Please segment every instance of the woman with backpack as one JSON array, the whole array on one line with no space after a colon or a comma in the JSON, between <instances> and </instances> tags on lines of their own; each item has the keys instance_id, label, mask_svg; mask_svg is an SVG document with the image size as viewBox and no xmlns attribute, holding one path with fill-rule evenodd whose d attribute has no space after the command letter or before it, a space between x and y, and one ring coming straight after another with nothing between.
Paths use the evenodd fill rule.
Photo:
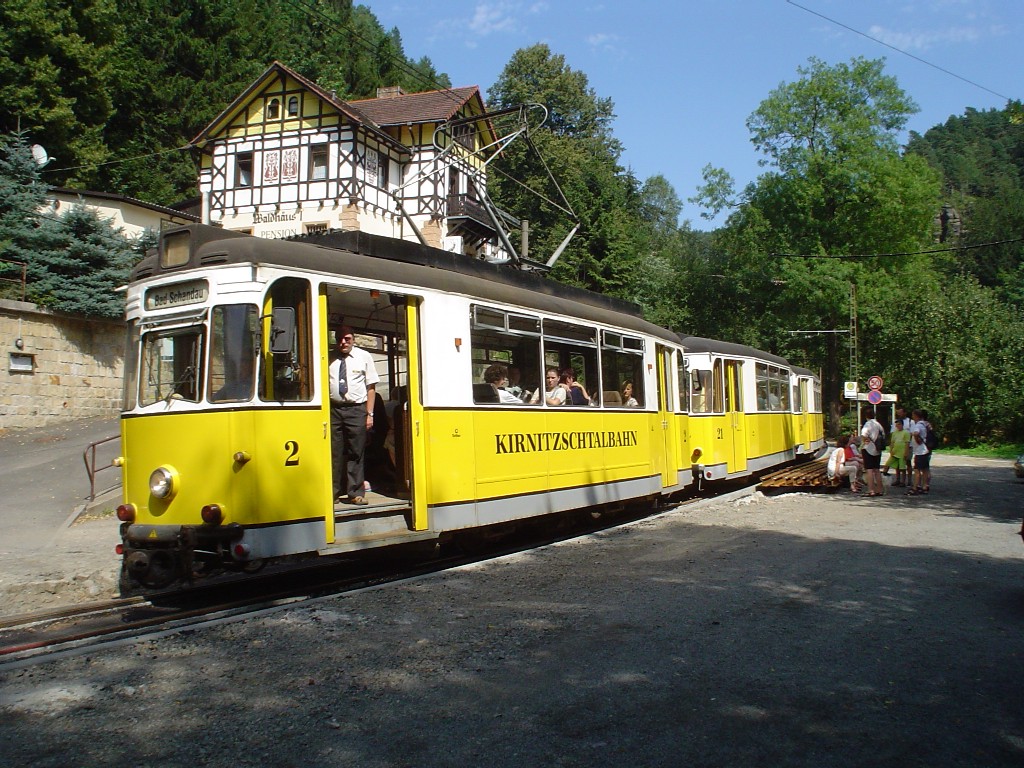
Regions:
<instances>
[{"instance_id":1,"label":"woman with backpack","mask_svg":"<svg viewBox=\"0 0 1024 768\"><path fill-rule=\"evenodd\" d=\"M876 497L884 495L884 488L880 472L881 462L881 456L885 443L885 435L884 428L875 418L875 409L870 405L865 408L864 415L866 417L860 433L862 439L865 474L868 491L867 497Z\"/></svg>"}]
</instances>

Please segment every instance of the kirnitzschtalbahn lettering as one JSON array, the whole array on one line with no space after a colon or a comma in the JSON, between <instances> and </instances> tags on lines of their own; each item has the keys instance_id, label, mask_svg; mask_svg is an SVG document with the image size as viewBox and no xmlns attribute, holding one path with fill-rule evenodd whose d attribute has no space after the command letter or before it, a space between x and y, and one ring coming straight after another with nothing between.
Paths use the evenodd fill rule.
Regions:
<instances>
[{"instance_id":1,"label":"kirnitzschtalbahn lettering","mask_svg":"<svg viewBox=\"0 0 1024 768\"><path fill-rule=\"evenodd\" d=\"M569 432L508 433L495 435L496 454L504 454L611 448L638 446L638 431L632 431L591 431Z\"/></svg>"}]
</instances>

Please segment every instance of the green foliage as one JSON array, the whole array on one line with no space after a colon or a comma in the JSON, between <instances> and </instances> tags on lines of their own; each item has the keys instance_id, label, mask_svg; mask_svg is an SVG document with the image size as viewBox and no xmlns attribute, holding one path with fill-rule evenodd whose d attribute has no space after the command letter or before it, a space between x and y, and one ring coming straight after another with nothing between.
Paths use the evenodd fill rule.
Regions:
<instances>
[{"instance_id":1,"label":"green foliage","mask_svg":"<svg viewBox=\"0 0 1024 768\"><path fill-rule=\"evenodd\" d=\"M1020 240L1024 227L1024 121L1019 119L1021 102L1010 102L1005 109L980 112L969 108L962 116L951 116L944 125L933 127L923 135L912 134L907 151L920 157L942 173L945 222L939 232L942 242L950 246L962 246L966 249L946 258L941 265L944 272L972 274L983 285L993 288L1003 300L1020 307L1024 305L1024 245Z\"/></svg>"},{"instance_id":2,"label":"green foliage","mask_svg":"<svg viewBox=\"0 0 1024 768\"><path fill-rule=\"evenodd\" d=\"M196 164L187 145L276 58L344 98L372 98L378 86L400 85L410 92L451 85L447 77L435 71L429 59L407 60L398 30L385 31L366 6L353 6L350 0L309 0L271 4L260 0L187 0L173 4L158 0L88 0L72 4L55 0L11 0L0 5L0 131L24 130L56 160L43 174L48 183L117 192L164 205L196 195Z\"/></svg>"},{"instance_id":3,"label":"green foliage","mask_svg":"<svg viewBox=\"0 0 1024 768\"><path fill-rule=\"evenodd\" d=\"M549 168L578 219L581 228L552 271L553 278L609 294L626 295L645 237L638 213L637 181L618 164L621 146L610 130L614 115L611 101L597 96L583 73L570 69L561 55L553 54L546 45L540 44L516 52L489 93L489 107L496 109L537 102L548 108L548 120L542 128L531 131L530 139L537 152L523 139L510 145L495 164L498 173L490 177L491 193L502 207L529 221L531 229L531 253L535 259L547 261L573 225L572 217L547 201L561 202L558 192L548 175Z\"/></svg>"},{"instance_id":4,"label":"green foliage","mask_svg":"<svg viewBox=\"0 0 1024 768\"><path fill-rule=\"evenodd\" d=\"M920 258L873 255L912 252L930 244L932 220L939 202L939 177L921 158L900 156L895 138L916 106L883 71L883 62L858 59L831 67L815 59L798 70L801 79L773 90L747 122L755 145L764 152L769 170L735 199L727 173L707 167L699 199L715 211L732 204L736 208L715 244L731 255L723 260L724 300L744 309L722 320L713 331L724 338L745 342L780 353L809 368L822 370L824 400L836 426L844 404L840 399L841 383L849 375L846 331L850 326L851 293L856 290L859 307L898 303L901 293L919 285ZM890 332L877 315L870 311L858 325L861 369L887 371L902 361L872 340ZM848 255L868 255L872 258L836 259ZM789 331L824 332L817 335Z\"/></svg>"},{"instance_id":5,"label":"green foliage","mask_svg":"<svg viewBox=\"0 0 1024 768\"><path fill-rule=\"evenodd\" d=\"M46 186L39 178L39 168L32 156L32 151L23 134L0 135L0 274L4 298L22 299L22 264L29 264L36 253L47 246L47 231L37 226L36 216L46 203Z\"/></svg>"},{"instance_id":6,"label":"green foliage","mask_svg":"<svg viewBox=\"0 0 1024 768\"><path fill-rule=\"evenodd\" d=\"M111 52L122 34L115 0L82 0L73 4L57 0L6 0L0 7L0 132L23 131L45 147L58 164L66 168L106 161L110 153L102 136L113 111L114 70L110 63ZM72 169L62 176L65 181L79 178Z\"/></svg>"},{"instance_id":7,"label":"green foliage","mask_svg":"<svg viewBox=\"0 0 1024 768\"><path fill-rule=\"evenodd\" d=\"M0 138L0 259L19 261L27 265L27 299L52 310L104 317L121 317L123 313L123 296L114 290L127 281L129 269L137 257L127 239L94 212L81 205L74 206L62 216L54 216L46 205L45 186L39 181L39 170L23 137L16 134Z\"/></svg>"},{"instance_id":8,"label":"green foliage","mask_svg":"<svg viewBox=\"0 0 1024 768\"><path fill-rule=\"evenodd\" d=\"M123 316L124 297L114 289L126 283L135 255L131 245L121 233L84 205L75 205L57 220L44 223L43 227L52 230L49 247L35 255L29 267L29 296L31 300L52 310L94 316L117 318Z\"/></svg>"}]
</instances>

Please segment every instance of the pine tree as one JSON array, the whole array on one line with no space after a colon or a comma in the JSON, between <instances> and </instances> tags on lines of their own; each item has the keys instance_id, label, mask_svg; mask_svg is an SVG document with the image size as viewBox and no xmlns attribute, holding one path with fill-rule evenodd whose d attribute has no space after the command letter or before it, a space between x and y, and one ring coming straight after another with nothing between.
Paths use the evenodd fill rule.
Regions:
<instances>
[{"instance_id":1,"label":"pine tree","mask_svg":"<svg viewBox=\"0 0 1024 768\"><path fill-rule=\"evenodd\" d=\"M39 227L38 215L46 203L46 186L40 181L39 168L33 157L30 146L21 132L0 136L0 276L4 281L1 295L6 298L21 298L21 264L31 264L34 255L47 246L46 238L49 233Z\"/></svg>"},{"instance_id":2,"label":"pine tree","mask_svg":"<svg viewBox=\"0 0 1024 768\"><path fill-rule=\"evenodd\" d=\"M39 168L23 135L13 134L0 138L0 259L27 264L27 299L52 310L104 317L120 317L123 312L123 297L114 290L127 281L129 270L136 257L131 243L121 232L84 205L75 205L63 216L55 216L47 205L47 191L39 176ZM10 274L12 266L20 273L20 266L0 263Z\"/></svg>"}]
</instances>

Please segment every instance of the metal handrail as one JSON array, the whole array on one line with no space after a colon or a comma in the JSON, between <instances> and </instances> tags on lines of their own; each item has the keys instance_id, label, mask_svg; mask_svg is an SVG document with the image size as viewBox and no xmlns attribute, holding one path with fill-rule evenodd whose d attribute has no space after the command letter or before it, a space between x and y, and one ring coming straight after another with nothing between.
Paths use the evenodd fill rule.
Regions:
<instances>
[{"instance_id":1,"label":"metal handrail","mask_svg":"<svg viewBox=\"0 0 1024 768\"><path fill-rule=\"evenodd\" d=\"M96 449L101 445L120 439L120 434L92 442L88 445L83 453L83 460L85 464L90 483L90 492L88 498L90 502L95 500L96 494L96 475L103 470L116 468L113 463L97 468L96 465ZM112 490L117 487L121 483L116 483L106 490Z\"/></svg>"}]
</instances>

